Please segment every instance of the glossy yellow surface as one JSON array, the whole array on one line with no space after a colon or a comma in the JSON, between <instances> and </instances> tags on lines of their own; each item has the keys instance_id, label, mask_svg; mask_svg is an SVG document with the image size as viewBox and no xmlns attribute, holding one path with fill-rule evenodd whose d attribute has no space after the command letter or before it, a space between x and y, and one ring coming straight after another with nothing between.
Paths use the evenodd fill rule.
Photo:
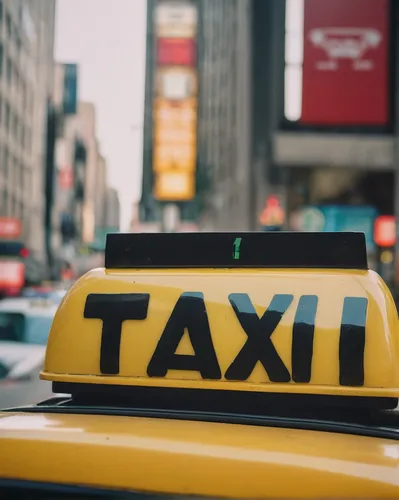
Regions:
<instances>
[{"instance_id":1,"label":"glossy yellow surface","mask_svg":"<svg viewBox=\"0 0 399 500\"><path fill-rule=\"evenodd\" d=\"M202 495L210 497L248 498L399 498L399 442L390 440L317 432L223 424L126 417L2 413L0 417L0 438L1 446L0 477L27 480L166 493Z\"/></svg>"},{"instance_id":2,"label":"glossy yellow surface","mask_svg":"<svg viewBox=\"0 0 399 500\"><path fill-rule=\"evenodd\" d=\"M179 387L257 391L398 397L399 393L399 348L397 311L389 291L377 274L371 271L286 270L138 270L120 271L96 269L81 278L69 291L60 306L54 320L48 343L43 380L128 385ZM198 372L170 370L165 378L148 378L147 367L178 298L182 292L203 292L208 313L212 339L223 375L245 343L247 338L228 300L229 293L247 293L260 317L268 307L274 294L294 294L294 299L272 336L272 342L291 374L292 327L300 295L317 295L319 299L315 323L314 349L311 380L309 384L295 383L271 383L262 365L258 362L247 382L203 380ZM127 321L123 323L120 356L120 372L118 376L102 376L99 367L102 320L85 319L83 315L86 298L91 293L150 293L148 318L142 321ZM363 387L343 387L339 385L339 339L344 297L368 297L364 362L365 382ZM186 333L176 351L181 354L190 354L194 351Z\"/></svg>"}]
</instances>

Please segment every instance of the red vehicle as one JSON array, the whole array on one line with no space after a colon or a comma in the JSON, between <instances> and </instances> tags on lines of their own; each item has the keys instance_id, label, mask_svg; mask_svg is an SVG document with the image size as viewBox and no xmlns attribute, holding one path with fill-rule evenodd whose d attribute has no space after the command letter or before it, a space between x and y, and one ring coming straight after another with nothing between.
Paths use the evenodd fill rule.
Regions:
<instances>
[{"instance_id":1,"label":"red vehicle","mask_svg":"<svg viewBox=\"0 0 399 500\"><path fill-rule=\"evenodd\" d=\"M30 252L21 241L3 240L0 240L0 297L5 297L20 296L23 290L27 286L31 286L40 285L45 277L43 271L43 266L38 262L33 259Z\"/></svg>"}]
</instances>

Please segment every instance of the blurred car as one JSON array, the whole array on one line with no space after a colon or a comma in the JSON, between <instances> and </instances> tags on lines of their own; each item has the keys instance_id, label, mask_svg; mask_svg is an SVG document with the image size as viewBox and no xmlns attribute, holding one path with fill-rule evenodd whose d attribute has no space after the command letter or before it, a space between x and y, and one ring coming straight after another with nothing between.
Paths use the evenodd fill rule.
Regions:
<instances>
[{"instance_id":1,"label":"blurred car","mask_svg":"<svg viewBox=\"0 0 399 500\"><path fill-rule=\"evenodd\" d=\"M48 336L57 305L53 300L40 298L27 299L22 297L15 299L6 299L0 302L0 406L5 407L24 404L30 404L44 398L51 397L52 393L50 383L39 380L39 374L44 362L45 349Z\"/></svg>"},{"instance_id":2,"label":"blurred car","mask_svg":"<svg viewBox=\"0 0 399 500\"><path fill-rule=\"evenodd\" d=\"M56 305L60 305L59 304L66 293L66 289L60 289L48 287L30 287L24 289L22 293L22 297L26 299L48 299L49 301L53 301Z\"/></svg>"}]
</instances>

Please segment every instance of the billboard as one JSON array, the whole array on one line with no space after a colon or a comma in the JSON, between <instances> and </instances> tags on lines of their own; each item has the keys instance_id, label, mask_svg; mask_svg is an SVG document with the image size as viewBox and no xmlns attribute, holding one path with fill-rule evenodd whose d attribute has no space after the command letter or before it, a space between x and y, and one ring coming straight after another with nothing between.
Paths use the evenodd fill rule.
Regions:
<instances>
[{"instance_id":1,"label":"billboard","mask_svg":"<svg viewBox=\"0 0 399 500\"><path fill-rule=\"evenodd\" d=\"M153 196L159 201L175 202L192 200L196 194L195 177L197 150L197 133L198 79L196 64L197 40L197 8L190 0L183 1L163 0L158 3L154 16L156 40L155 79L153 102L153 167L154 177Z\"/></svg>"},{"instance_id":2,"label":"billboard","mask_svg":"<svg viewBox=\"0 0 399 500\"><path fill-rule=\"evenodd\" d=\"M154 21L157 38L190 38L194 39L196 35L198 19L198 14L196 6L188 1L164 0L159 2L155 10Z\"/></svg>"},{"instance_id":3,"label":"billboard","mask_svg":"<svg viewBox=\"0 0 399 500\"><path fill-rule=\"evenodd\" d=\"M182 67L169 67L165 68L159 68L157 72L156 85L156 90L157 96L161 97L164 99L172 101L183 101L181 100L191 99L191 102L195 102L197 94L197 75L195 71Z\"/></svg>"},{"instance_id":4,"label":"billboard","mask_svg":"<svg viewBox=\"0 0 399 500\"><path fill-rule=\"evenodd\" d=\"M182 101L174 105L165 99L161 99L155 103L154 110L155 121L154 136L154 146L153 169L155 173L166 172L172 168L180 172L194 172L196 167L196 126L197 120L196 103L190 100Z\"/></svg>"},{"instance_id":5,"label":"billboard","mask_svg":"<svg viewBox=\"0 0 399 500\"><path fill-rule=\"evenodd\" d=\"M20 220L16 218L0 217L0 239L17 239L21 237L22 233L22 224Z\"/></svg>"},{"instance_id":6,"label":"billboard","mask_svg":"<svg viewBox=\"0 0 399 500\"><path fill-rule=\"evenodd\" d=\"M389 121L389 0L304 0L304 42L301 123L312 125L386 125Z\"/></svg>"},{"instance_id":7,"label":"billboard","mask_svg":"<svg viewBox=\"0 0 399 500\"><path fill-rule=\"evenodd\" d=\"M157 61L158 65L173 65L194 66L196 63L196 46L195 41L192 37L187 39L181 38L158 38L157 57Z\"/></svg>"}]
</instances>

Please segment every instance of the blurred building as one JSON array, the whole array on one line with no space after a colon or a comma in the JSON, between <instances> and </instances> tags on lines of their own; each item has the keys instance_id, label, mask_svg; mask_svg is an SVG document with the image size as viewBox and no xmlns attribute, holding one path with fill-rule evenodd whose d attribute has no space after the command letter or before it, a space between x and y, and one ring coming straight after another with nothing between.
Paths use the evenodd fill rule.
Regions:
<instances>
[{"instance_id":1,"label":"blurred building","mask_svg":"<svg viewBox=\"0 0 399 500\"><path fill-rule=\"evenodd\" d=\"M117 191L108 186L107 173L107 164L105 158L100 155L98 159L96 181L95 216L95 241L89 246L99 251L105 250L106 235L110 232L119 232L120 221L119 223L120 215L119 199Z\"/></svg>"},{"instance_id":2,"label":"blurred building","mask_svg":"<svg viewBox=\"0 0 399 500\"><path fill-rule=\"evenodd\" d=\"M95 200L95 228L102 228L106 226L107 196L107 166L105 158L99 154L97 162L97 173L95 179L96 186L95 187L95 191L96 195Z\"/></svg>"},{"instance_id":3,"label":"blurred building","mask_svg":"<svg viewBox=\"0 0 399 500\"><path fill-rule=\"evenodd\" d=\"M203 186L197 181L198 193L202 209L199 214L199 225L204 230L220 230L249 229L252 221L250 187L251 137L251 78L250 71L251 67L249 55L251 43L250 36L250 9L251 5L249 0L201 0L199 6L201 32L199 40L199 58L198 63L199 81L198 149L197 166L199 173L198 180L205 176L208 185Z\"/></svg>"},{"instance_id":4,"label":"blurred building","mask_svg":"<svg viewBox=\"0 0 399 500\"><path fill-rule=\"evenodd\" d=\"M53 58L55 15L55 0L37 0L30 2L19 0L2 0L0 4L0 191L0 215L18 218L22 223L22 237L37 262L43 266L46 264L44 216L45 218L45 184L46 148L47 108L53 87Z\"/></svg>"},{"instance_id":5,"label":"blurred building","mask_svg":"<svg viewBox=\"0 0 399 500\"><path fill-rule=\"evenodd\" d=\"M46 216L45 220L47 253L49 263L55 280L64 262L73 262L78 242L82 241L86 167L86 158L87 154L78 114L78 66L74 64L66 64L56 63L54 70L54 92L48 107L46 197Z\"/></svg>"},{"instance_id":6,"label":"blurred building","mask_svg":"<svg viewBox=\"0 0 399 500\"><path fill-rule=\"evenodd\" d=\"M87 158L85 176L85 187L83 213L83 243L88 244L93 242L95 238L95 224L97 175L98 173L99 163L101 169L101 159L96 132L96 113L94 104L86 102L79 102L78 111L78 118L80 130L82 136L87 150Z\"/></svg>"},{"instance_id":7,"label":"blurred building","mask_svg":"<svg viewBox=\"0 0 399 500\"><path fill-rule=\"evenodd\" d=\"M179 211L179 223L199 223L201 228L207 230L227 230L248 228L252 221L249 171L251 159L251 130L250 19L250 0L187 0L176 2L169 0L150 0L148 4L146 84L144 131L143 188L140 206L140 223L160 223L165 215ZM192 171L194 178L192 190L190 178L184 172ZM165 187L161 193L159 187L162 176ZM175 206L173 212L167 205Z\"/></svg>"},{"instance_id":8,"label":"blurred building","mask_svg":"<svg viewBox=\"0 0 399 500\"><path fill-rule=\"evenodd\" d=\"M120 203L118 194L117 190L109 186L106 191L106 201L105 222L105 226L111 230L118 232L120 229Z\"/></svg>"}]
</instances>

